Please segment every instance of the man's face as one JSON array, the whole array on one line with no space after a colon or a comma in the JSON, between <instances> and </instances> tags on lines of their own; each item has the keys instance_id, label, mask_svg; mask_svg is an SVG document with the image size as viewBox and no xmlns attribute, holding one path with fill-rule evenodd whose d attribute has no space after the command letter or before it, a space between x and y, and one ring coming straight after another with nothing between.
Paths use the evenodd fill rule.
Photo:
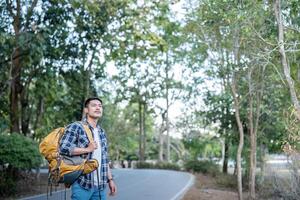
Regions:
<instances>
[{"instance_id":1,"label":"man's face","mask_svg":"<svg viewBox=\"0 0 300 200\"><path fill-rule=\"evenodd\" d=\"M100 118L102 115L103 110L102 105L102 103L98 100L91 100L88 104L86 108L85 109L85 113L90 117L96 119Z\"/></svg>"}]
</instances>

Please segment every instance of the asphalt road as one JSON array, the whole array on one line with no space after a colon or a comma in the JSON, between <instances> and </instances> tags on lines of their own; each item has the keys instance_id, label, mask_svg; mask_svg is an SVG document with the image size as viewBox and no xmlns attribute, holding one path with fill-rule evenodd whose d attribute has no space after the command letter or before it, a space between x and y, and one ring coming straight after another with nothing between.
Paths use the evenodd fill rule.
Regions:
<instances>
[{"instance_id":1,"label":"asphalt road","mask_svg":"<svg viewBox=\"0 0 300 200\"><path fill-rule=\"evenodd\" d=\"M128 169L117 169L113 171L114 176L118 189L118 193L114 196L109 196L107 200L177 200L181 199L184 194L187 190L193 183L194 179L193 175L184 172L180 172L165 170L150 170L134 169L136 170ZM59 192L54 192L52 196L49 196L49 200L64 200L64 191L57 191ZM23 198L23 200L46 200L47 198L46 194L42 195L39 195L27 198ZM67 199L70 199L70 192L71 191L67 190Z\"/></svg>"}]
</instances>

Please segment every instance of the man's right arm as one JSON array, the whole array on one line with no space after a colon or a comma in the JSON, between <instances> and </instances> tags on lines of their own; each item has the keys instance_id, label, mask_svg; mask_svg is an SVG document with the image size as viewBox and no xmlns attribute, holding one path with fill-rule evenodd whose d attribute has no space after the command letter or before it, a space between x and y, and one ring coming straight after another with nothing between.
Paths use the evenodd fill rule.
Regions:
<instances>
[{"instance_id":1,"label":"man's right arm","mask_svg":"<svg viewBox=\"0 0 300 200\"><path fill-rule=\"evenodd\" d=\"M81 148L77 147L76 142L78 136L81 129L80 125L73 123L67 127L63 136L61 139L60 144L60 153L64 155L70 156L77 155L86 154L91 152L95 150L97 147L96 143L89 143L88 147L84 148Z\"/></svg>"},{"instance_id":2,"label":"man's right arm","mask_svg":"<svg viewBox=\"0 0 300 200\"><path fill-rule=\"evenodd\" d=\"M93 142L89 143L89 144L87 148L81 148L75 147L72 152L72 155L77 155L86 154L92 152L96 149L97 149L97 145L96 142Z\"/></svg>"}]
</instances>

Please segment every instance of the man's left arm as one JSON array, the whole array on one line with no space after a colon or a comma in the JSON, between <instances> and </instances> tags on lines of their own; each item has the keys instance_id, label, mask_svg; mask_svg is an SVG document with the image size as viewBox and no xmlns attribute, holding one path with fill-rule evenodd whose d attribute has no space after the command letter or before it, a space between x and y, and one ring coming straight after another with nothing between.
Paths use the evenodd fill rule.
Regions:
<instances>
[{"instance_id":1,"label":"man's left arm","mask_svg":"<svg viewBox=\"0 0 300 200\"><path fill-rule=\"evenodd\" d=\"M109 195L115 195L117 191L117 188L113 179L112 172L110 167L109 160L108 147L107 143L106 142L104 146L104 150L106 153L106 161L108 166L107 169L107 181L110 191ZM103 136L106 140L106 135L104 131L101 133L104 133Z\"/></svg>"},{"instance_id":2,"label":"man's left arm","mask_svg":"<svg viewBox=\"0 0 300 200\"><path fill-rule=\"evenodd\" d=\"M115 195L117 191L117 188L114 182L110 167L110 165L108 165L108 183L110 191L110 195Z\"/></svg>"}]
</instances>

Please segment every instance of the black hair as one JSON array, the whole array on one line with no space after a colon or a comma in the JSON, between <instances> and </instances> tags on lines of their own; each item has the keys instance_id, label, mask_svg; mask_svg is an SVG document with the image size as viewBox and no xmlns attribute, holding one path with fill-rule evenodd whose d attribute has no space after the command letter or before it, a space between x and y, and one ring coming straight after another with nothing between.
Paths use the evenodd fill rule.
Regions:
<instances>
[{"instance_id":1,"label":"black hair","mask_svg":"<svg viewBox=\"0 0 300 200\"><path fill-rule=\"evenodd\" d=\"M84 107L87 107L90 101L95 100L97 100L101 102L102 105L102 100L100 98L96 97L91 97L87 99L86 100L84 104Z\"/></svg>"}]
</instances>

